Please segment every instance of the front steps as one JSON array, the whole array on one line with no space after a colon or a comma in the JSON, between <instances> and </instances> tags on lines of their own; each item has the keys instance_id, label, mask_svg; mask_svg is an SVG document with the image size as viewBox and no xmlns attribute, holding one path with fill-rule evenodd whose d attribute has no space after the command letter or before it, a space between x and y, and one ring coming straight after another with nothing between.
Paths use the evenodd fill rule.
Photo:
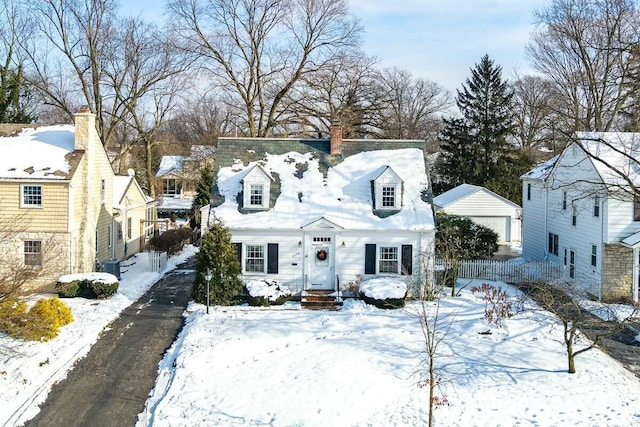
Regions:
<instances>
[{"instance_id":1,"label":"front steps","mask_svg":"<svg viewBox=\"0 0 640 427\"><path fill-rule=\"evenodd\" d=\"M316 310L339 310L343 303L342 294L339 292L328 290L319 290L315 291L311 290L307 290L301 292L301 304L302 308Z\"/></svg>"}]
</instances>

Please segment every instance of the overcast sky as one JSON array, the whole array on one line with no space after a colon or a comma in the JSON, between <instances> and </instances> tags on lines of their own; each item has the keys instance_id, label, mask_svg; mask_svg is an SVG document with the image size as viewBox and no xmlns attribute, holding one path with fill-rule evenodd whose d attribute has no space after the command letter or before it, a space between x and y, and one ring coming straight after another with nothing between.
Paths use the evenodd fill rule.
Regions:
<instances>
[{"instance_id":1,"label":"overcast sky","mask_svg":"<svg viewBox=\"0 0 640 427\"><path fill-rule=\"evenodd\" d=\"M503 77L510 79L516 69L521 75L531 71L523 53L533 27L533 11L548 5L552 0L349 0L353 14L360 19L365 29L363 47L366 53L378 57L381 67L396 67L408 70L416 77L422 77L435 82L455 93L470 75L470 71L484 54L488 54L492 60L503 68ZM162 0L122 0L123 12L135 15L139 14L148 19L157 19L162 11Z\"/></svg>"}]
</instances>

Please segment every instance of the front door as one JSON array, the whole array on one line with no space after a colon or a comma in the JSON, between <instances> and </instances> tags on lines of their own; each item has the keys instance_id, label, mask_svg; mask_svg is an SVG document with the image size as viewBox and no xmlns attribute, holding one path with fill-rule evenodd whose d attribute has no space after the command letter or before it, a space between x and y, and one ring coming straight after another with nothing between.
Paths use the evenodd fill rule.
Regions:
<instances>
[{"instance_id":1,"label":"front door","mask_svg":"<svg viewBox=\"0 0 640 427\"><path fill-rule=\"evenodd\" d=\"M334 259L334 245L333 238L329 236L312 236L310 250L308 257L309 263L309 290L330 290L334 289L333 284Z\"/></svg>"}]
</instances>

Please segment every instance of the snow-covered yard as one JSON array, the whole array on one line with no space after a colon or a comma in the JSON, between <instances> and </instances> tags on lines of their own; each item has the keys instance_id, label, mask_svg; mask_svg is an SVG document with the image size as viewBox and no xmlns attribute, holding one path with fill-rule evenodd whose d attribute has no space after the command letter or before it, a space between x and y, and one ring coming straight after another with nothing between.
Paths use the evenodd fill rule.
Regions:
<instances>
[{"instance_id":1,"label":"snow-covered yard","mask_svg":"<svg viewBox=\"0 0 640 427\"><path fill-rule=\"evenodd\" d=\"M418 320L419 304L410 302L404 309L384 311L351 299L337 312L301 310L298 304L288 303L279 308L218 307L207 316L202 305L190 305L186 327L161 364L156 386L138 425L169 426L411 426L426 425L428 389L417 387L423 359L422 336ZM441 305L442 330L446 331L437 363L449 405L436 409L435 425L445 426L554 425L627 426L640 424L640 382L617 362L598 350L592 350L577 357L577 374L566 374L567 364L560 329L541 313L527 312L506 320L502 329L488 326L484 318L484 304L479 297L464 289L460 298L444 298Z\"/></svg>"},{"instance_id":2,"label":"snow-covered yard","mask_svg":"<svg viewBox=\"0 0 640 427\"><path fill-rule=\"evenodd\" d=\"M186 315L186 327L160 364L158 380L138 425L169 426L409 426L426 425L427 389L418 387L423 357L422 336L417 318L418 304L410 301L404 309L385 311L348 299L340 312L302 310L297 302L269 308L235 307L215 307L208 316L203 305L191 304ZM437 408L435 422L439 426L584 425L630 426L640 424L640 382L620 364L596 349L577 357L577 374L568 375L560 328L549 323L546 315L530 312L506 320L502 329L488 326L483 317L484 302L467 287L459 298L443 298L441 308L442 328L446 331L437 363L449 405ZM3 355L0 370L0 426L19 425L35 415L53 383L63 378L76 360L85 355L107 325L159 278L159 274L145 273L136 257L123 265L123 275L118 294L108 300L67 299L76 321L62 328L59 338L47 343L24 343L0 336L0 346L16 351L12 356ZM182 254L169 260L170 269L196 251L190 247ZM491 335L479 334L491 329Z\"/></svg>"},{"instance_id":3,"label":"snow-covered yard","mask_svg":"<svg viewBox=\"0 0 640 427\"><path fill-rule=\"evenodd\" d=\"M117 294L105 300L92 300L81 298L62 299L71 309L75 321L61 329L58 337L50 342L25 342L14 340L0 333L0 426L11 426L18 425L33 417L39 410L38 405L44 402L52 385L66 377L67 373L76 361L86 355L101 333L124 309L136 301L162 276L158 273L146 272L146 253L140 253L121 264L122 274ZM171 270L195 253L196 249L188 245L180 255L169 258L166 271ZM36 295L32 298L37 298L42 295Z\"/></svg>"}]
</instances>

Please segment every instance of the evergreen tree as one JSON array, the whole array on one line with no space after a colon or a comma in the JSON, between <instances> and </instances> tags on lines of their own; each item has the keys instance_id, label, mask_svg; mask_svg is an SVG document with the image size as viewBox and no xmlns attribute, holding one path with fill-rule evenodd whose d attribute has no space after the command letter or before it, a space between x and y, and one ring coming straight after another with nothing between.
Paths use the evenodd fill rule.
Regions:
<instances>
[{"instance_id":1,"label":"evergreen tree","mask_svg":"<svg viewBox=\"0 0 640 427\"><path fill-rule=\"evenodd\" d=\"M21 66L15 70L10 68L9 59L8 57L5 65L0 68L0 123L31 123L34 118L26 111L23 101L31 95L24 79Z\"/></svg>"},{"instance_id":2,"label":"evergreen tree","mask_svg":"<svg viewBox=\"0 0 640 427\"><path fill-rule=\"evenodd\" d=\"M210 203L211 192L211 188L213 181L213 170L209 165L205 165L201 170L199 180L196 186L196 194L192 203L191 212L192 210L191 221L191 227L194 228L199 227L201 223L200 212L200 208Z\"/></svg>"},{"instance_id":3,"label":"evergreen tree","mask_svg":"<svg viewBox=\"0 0 640 427\"><path fill-rule=\"evenodd\" d=\"M457 91L456 103L462 115L461 119L444 120L442 158L438 163L438 173L444 181L445 186L451 188L463 182L483 186L496 177L503 175L504 169L512 163L516 153L516 148L508 142L515 129L515 123L512 105L513 94L508 88L508 82L501 77L501 67L496 65L486 54L471 72L471 77L467 79L461 90Z\"/></svg>"},{"instance_id":4,"label":"evergreen tree","mask_svg":"<svg viewBox=\"0 0 640 427\"><path fill-rule=\"evenodd\" d=\"M202 244L196 259L196 276L193 291L193 299L200 303L206 303L206 295L207 285L205 276L208 270L212 276L209 285L209 303L216 305L231 305L237 302L238 297L242 289L242 282L240 278L241 268L236 251L236 247L231 241L231 233L220 221L216 221L202 240Z\"/></svg>"}]
</instances>

